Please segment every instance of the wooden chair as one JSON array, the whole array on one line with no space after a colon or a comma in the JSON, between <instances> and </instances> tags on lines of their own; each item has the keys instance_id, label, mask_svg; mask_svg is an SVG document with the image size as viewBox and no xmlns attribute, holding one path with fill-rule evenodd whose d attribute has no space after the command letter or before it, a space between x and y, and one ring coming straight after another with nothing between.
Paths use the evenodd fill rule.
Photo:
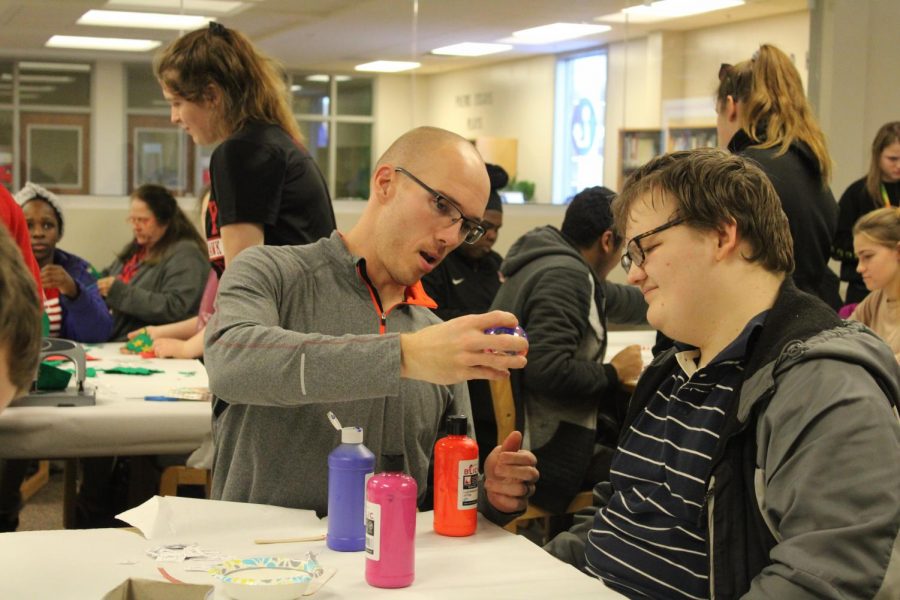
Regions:
<instances>
[{"instance_id":1,"label":"wooden chair","mask_svg":"<svg viewBox=\"0 0 900 600\"><path fill-rule=\"evenodd\" d=\"M184 466L169 466L164 469L161 478L159 496L177 496L179 485L196 485L204 487L205 497L209 499L211 481L210 480L210 471L206 469L201 469Z\"/></svg>"},{"instance_id":2,"label":"wooden chair","mask_svg":"<svg viewBox=\"0 0 900 600\"><path fill-rule=\"evenodd\" d=\"M35 473L28 477L21 483L20 488L22 502L26 501L41 489L49 480L49 460L40 460L38 463L38 469Z\"/></svg>"},{"instance_id":3,"label":"wooden chair","mask_svg":"<svg viewBox=\"0 0 900 600\"><path fill-rule=\"evenodd\" d=\"M500 444L515 428L516 410L510 380L511 379L491 380L490 385L494 413L497 424L497 439ZM508 531L516 532L520 525L524 525L528 521L534 519L541 519L544 531L548 530L549 517L556 515L530 503L525 512L505 526ZM567 508L564 514L574 513L592 504L592 491L584 491L578 493Z\"/></svg>"}]
</instances>

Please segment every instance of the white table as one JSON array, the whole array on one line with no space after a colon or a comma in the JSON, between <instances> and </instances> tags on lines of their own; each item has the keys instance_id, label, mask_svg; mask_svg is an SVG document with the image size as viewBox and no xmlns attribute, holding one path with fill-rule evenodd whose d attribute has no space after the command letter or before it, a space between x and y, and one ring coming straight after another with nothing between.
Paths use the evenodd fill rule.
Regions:
<instances>
[{"instance_id":1,"label":"white table","mask_svg":"<svg viewBox=\"0 0 900 600\"><path fill-rule=\"evenodd\" d=\"M641 346L641 352L645 367L652 359L651 349L655 343L657 334L656 330L618 330L618 331L607 331L607 341L606 359L607 361L630 345L637 344Z\"/></svg>"},{"instance_id":2,"label":"white table","mask_svg":"<svg viewBox=\"0 0 900 600\"><path fill-rule=\"evenodd\" d=\"M211 408L209 402L187 401L169 402L145 401L145 396L164 395L174 389L188 387L208 387L208 379L203 365L198 360L146 359L137 356L120 354L121 342L86 347L87 353L101 360L86 362L86 367L107 368L118 366L140 366L165 371L145 376L98 373L96 377L86 379L85 385L97 387L97 401L95 406L81 407L10 407L0 414L0 458L70 458L94 456L164 454L185 454L196 450L209 434L211 425Z\"/></svg>"},{"instance_id":3,"label":"white table","mask_svg":"<svg viewBox=\"0 0 900 600\"><path fill-rule=\"evenodd\" d=\"M465 600L510 598L543 600L552 598L604 600L623 598L600 582L559 561L523 537L514 535L480 518L477 534L466 538L439 537L432 529L433 512L418 514L416 546L416 577L411 587L397 590L385 590L369 587L364 578L364 552L342 553L328 550L324 542L313 542L260 546L254 544L247 532L235 532L230 523L223 523L222 531L212 538L181 541L198 543L207 550L216 550L235 557L268 556L303 557L308 550L314 552L321 566L337 568L337 572L313 597L324 599L388 598ZM97 599L130 577L164 581L157 567L162 566L174 578L189 583L212 585L214 579L204 572L186 571L182 563L157 563L145 555L146 550L160 545L160 541L149 541L129 530L102 529L96 530L25 532L0 535L0 563L5 566L0 582L0 598L36 598Z\"/></svg>"}]
</instances>

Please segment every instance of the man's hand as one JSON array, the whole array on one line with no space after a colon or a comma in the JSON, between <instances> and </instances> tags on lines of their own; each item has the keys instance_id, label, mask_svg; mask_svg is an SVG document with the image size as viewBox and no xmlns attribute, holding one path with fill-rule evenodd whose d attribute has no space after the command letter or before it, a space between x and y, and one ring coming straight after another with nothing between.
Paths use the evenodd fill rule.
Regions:
<instances>
[{"instance_id":1,"label":"man's hand","mask_svg":"<svg viewBox=\"0 0 900 600\"><path fill-rule=\"evenodd\" d=\"M500 446L495 447L485 460L485 481L484 485L489 503L499 511L508 513L521 511L528 507L528 498L534 494L535 484L539 478L536 457L530 451L521 449L522 435L519 431L512 431Z\"/></svg>"},{"instance_id":2,"label":"man's hand","mask_svg":"<svg viewBox=\"0 0 900 600\"><path fill-rule=\"evenodd\" d=\"M77 297L79 291L77 286L72 278L61 265L49 264L42 268L40 274L42 287L47 288L55 288L59 289L60 293L69 298L73 298Z\"/></svg>"},{"instance_id":3,"label":"man's hand","mask_svg":"<svg viewBox=\"0 0 900 600\"><path fill-rule=\"evenodd\" d=\"M152 349L157 358L190 358L185 355L185 341L171 338L160 338L153 341Z\"/></svg>"},{"instance_id":4,"label":"man's hand","mask_svg":"<svg viewBox=\"0 0 900 600\"><path fill-rule=\"evenodd\" d=\"M509 375L509 369L523 368L527 362L524 356L518 355L527 352L528 341L520 336L486 334L485 330L492 327L517 327L517 319L513 314L501 311L493 311L485 314L468 315L422 329L413 333L401 334L401 377L421 380L439 384L452 384L471 379L500 379Z\"/></svg>"},{"instance_id":5,"label":"man's hand","mask_svg":"<svg viewBox=\"0 0 900 600\"><path fill-rule=\"evenodd\" d=\"M637 380L643 368L643 363L641 355L641 349L639 345L632 345L627 347L613 357L610 362L616 371L620 382L633 382Z\"/></svg>"}]
</instances>

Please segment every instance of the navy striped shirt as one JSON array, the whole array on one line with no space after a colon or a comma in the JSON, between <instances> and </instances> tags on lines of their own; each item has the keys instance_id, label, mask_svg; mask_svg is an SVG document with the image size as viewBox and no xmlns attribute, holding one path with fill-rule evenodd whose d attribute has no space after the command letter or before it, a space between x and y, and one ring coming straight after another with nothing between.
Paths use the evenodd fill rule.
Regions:
<instances>
[{"instance_id":1,"label":"navy striped shirt","mask_svg":"<svg viewBox=\"0 0 900 600\"><path fill-rule=\"evenodd\" d=\"M706 523L704 504L712 458L725 425L727 408L738 399L735 395L743 378L743 366L751 336L764 322L768 310L751 320L739 336L701 370L696 365L700 350L684 349L676 355L677 365L629 428L612 461L610 480L615 491L607 506L598 511L586 547L587 570L604 581L611 588L630 597L705 599L709 597L709 563L705 541Z\"/></svg>"}]
</instances>

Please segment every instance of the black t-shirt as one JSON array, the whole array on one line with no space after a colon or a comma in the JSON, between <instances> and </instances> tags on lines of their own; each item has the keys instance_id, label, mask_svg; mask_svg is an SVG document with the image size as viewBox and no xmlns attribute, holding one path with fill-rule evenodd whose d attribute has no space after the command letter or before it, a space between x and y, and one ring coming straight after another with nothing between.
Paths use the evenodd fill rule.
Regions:
<instances>
[{"instance_id":1,"label":"black t-shirt","mask_svg":"<svg viewBox=\"0 0 900 600\"><path fill-rule=\"evenodd\" d=\"M206 231L210 262L220 275L224 270L224 256L219 235L222 226L238 223L257 223L263 225L265 245L296 245L310 243L327 236L336 228L335 216L324 178L309 153L277 125L252 123L233 134L215 149L210 161L211 194L206 215Z\"/></svg>"},{"instance_id":2,"label":"black t-shirt","mask_svg":"<svg viewBox=\"0 0 900 600\"><path fill-rule=\"evenodd\" d=\"M488 312L501 283L499 272L502 257L493 251L476 262L462 255L459 250L454 250L432 272L423 277L422 282L425 291L439 306L433 311L445 321L462 315L483 313Z\"/></svg>"}]
</instances>

